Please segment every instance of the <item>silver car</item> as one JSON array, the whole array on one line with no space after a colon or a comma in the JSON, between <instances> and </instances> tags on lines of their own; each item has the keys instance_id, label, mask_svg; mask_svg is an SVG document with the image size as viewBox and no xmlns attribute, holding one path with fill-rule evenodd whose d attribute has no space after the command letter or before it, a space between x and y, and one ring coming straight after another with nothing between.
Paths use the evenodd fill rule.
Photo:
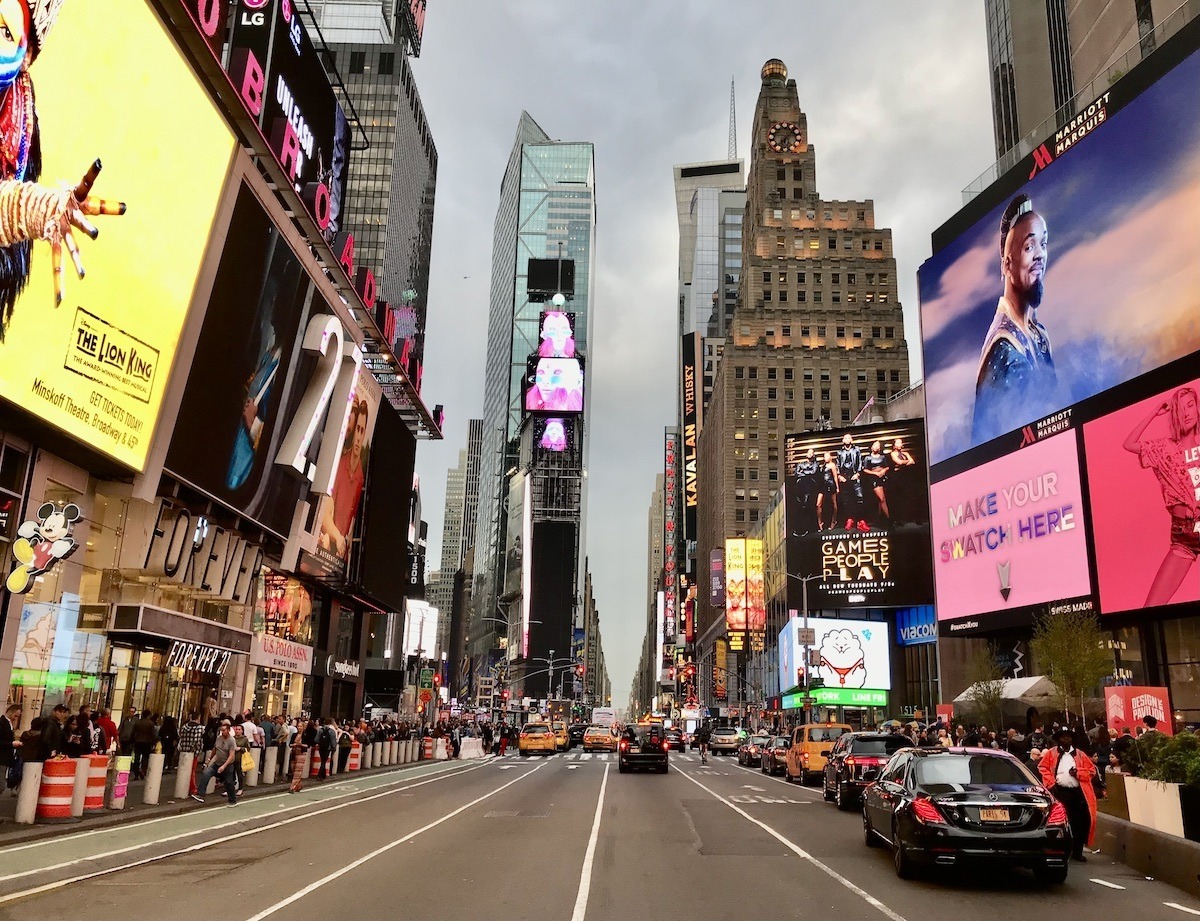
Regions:
<instances>
[{"instance_id":1,"label":"silver car","mask_svg":"<svg viewBox=\"0 0 1200 921\"><path fill-rule=\"evenodd\" d=\"M742 731L732 727L719 727L712 731L709 745L710 751L714 754L736 754L742 739Z\"/></svg>"}]
</instances>

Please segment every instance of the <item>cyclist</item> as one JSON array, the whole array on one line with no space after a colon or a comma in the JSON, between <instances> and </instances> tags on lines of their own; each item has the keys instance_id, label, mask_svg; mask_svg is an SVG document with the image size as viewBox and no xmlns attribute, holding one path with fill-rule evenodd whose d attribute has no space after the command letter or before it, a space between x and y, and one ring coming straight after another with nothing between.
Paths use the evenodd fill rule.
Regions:
<instances>
[{"instance_id":1,"label":"cyclist","mask_svg":"<svg viewBox=\"0 0 1200 921\"><path fill-rule=\"evenodd\" d=\"M711 730L708 724L704 723L697 731L696 735L702 763L707 763L707 756L711 734Z\"/></svg>"}]
</instances>

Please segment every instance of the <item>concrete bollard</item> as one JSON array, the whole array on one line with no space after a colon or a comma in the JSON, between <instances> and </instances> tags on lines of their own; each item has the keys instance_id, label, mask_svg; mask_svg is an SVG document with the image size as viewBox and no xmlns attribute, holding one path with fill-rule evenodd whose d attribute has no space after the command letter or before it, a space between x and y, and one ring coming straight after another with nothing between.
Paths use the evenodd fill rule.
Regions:
<instances>
[{"instance_id":1,"label":"concrete bollard","mask_svg":"<svg viewBox=\"0 0 1200 921\"><path fill-rule=\"evenodd\" d=\"M380 767L383 765L382 756L382 743L377 741L371 744L372 755L371 760L372 767Z\"/></svg>"},{"instance_id":2,"label":"concrete bollard","mask_svg":"<svg viewBox=\"0 0 1200 921\"><path fill-rule=\"evenodd\" d=\"M180 752L178 756L178 764L173 795L174 800L182 800L188 797L190 789L190 782L195 763L196 754L192 752Z\"/></svg>"},{"instance_id":3,"label":"concrete bollard","mask_svg":"<svg viewBox=\"0 0 1200 921\"><path fill-rule=\"evenodd\" d=\"M147 805L157 805L160 797L162 777L165 765L165 753L153 753L150 755L143 790L143 803Z\"/></svg>"},{"instance_id":4,"label":"concrete bollard","mask_svg":"<svg viewBox=\"0 0 1200 921\"><path fill-rule=\"evenodd\" d=\"M112 789L109 804L110 810L124 810L128 790L132 760L132 756L126 755L119 755L114 760L112 767L113 776Z\"/></svg>"},{"instance_id":5,"label":"concrete bollard","mask_svg":"<svg viewBox=\"0 0 1200 921\"><path fill-rule=\"evenodd\" d=\"M367 770L372 767L371 756L373 750L373 746L371 743L367 743L362 746L362 750L360 764L360 770Z\"/></svg>"},{"instance_id":6,"label":"concrete bollard","mask_svg":"<svg viewBox=\"0 0 1200 921\"><path fill-rule=\"evenodd\" d=\"M389 766L393 764L394 756L392 741L383 741L383 762L384 766Z\"/></svg>"},{"instance_id":7,"label":"concrete bollard","mask_svg":"<svg viewBox=\"0 0 1200 921\"><path fill-rule=\"evenodd\" d=\"M86 757L82 757L77 760L70 813L72 817L79 818L83 815L88 785L88 779L91 766L90 760Z\"/></svg>"},{"instance_id":8,"label":"concrete bollard","mask_svg":"<svg viewBox=\"0 0 1200 921\"><path fill-rule=\"evenodd\" d=\"M273 745L265 750L263 757L262 778L262 782L267 785L274 783L278 765L278 754L279 750L277 746Z\"/></svg>"},{"instance_id":9,"label":"concrete bollard","mask_svg":"<svg viewBox=\"0 0 1200 921\"><path fill-rule=\"evenodd\" d=\"M393 764L399 764L399 757L400 741L395 739L390 742L392 751L391 754Z\"/></svg>"},{"instance_id":10,"label":"concrete bollard","mask_svg":"<svg viewBox=\"0 0 1200 921\"><path fill-rule=\"evenodd\" d=\"M400 741L399 750L400 748L400 764L407 764L412 761L410 740L406 739Z\"/></svg>"},{"instance_id":11,"label":"concrete bollard","mask_svg":"<svg viewBox=\"0 0 1200 921\"><path fill-rule=\"evenodd\" d=\"M253 768L247 772L245 778L247 787L255 787L259 785L262 762L262 756L263 752L261 748L252 747L249 751L254 762Z\"/></svg>"},{"instance_id":12,"label":"concrete bollard","mask_svg":"<svg viewBox=\"0 0 1200 921\"><path fill-rule=\"evenodd\" d=\"M303 778L307 778L311 776L312 770L313 749L310 748L304 752L302 768L300 775Z\"/></svg>"},{"instance_id":13,"label":"concrete bollard","mask_svg":"<svg viewBox=\"0 0 1200 921\"><path fill-rule=\"evenodd\" d=\"M15 821L20 824L33 824L35 820L37 803L40 791L43 767L43 762L25 762L23 766L22 779L18 792Z\"/></svg>"}]
</instances>

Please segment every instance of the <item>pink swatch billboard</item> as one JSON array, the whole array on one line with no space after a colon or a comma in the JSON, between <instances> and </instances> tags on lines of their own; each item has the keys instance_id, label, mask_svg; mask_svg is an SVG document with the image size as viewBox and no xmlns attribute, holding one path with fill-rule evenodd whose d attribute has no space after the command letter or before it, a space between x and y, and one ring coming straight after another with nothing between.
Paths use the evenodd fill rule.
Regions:
<instances>
[{"instance_id":1,"label":"pink swatch billboard","mask_svg":"<svg viewBox=\"0 0 1200 921\"><path fill-rule=\"evenodd\" d=\"M1100 607L1103 614L1200 601L1200 379L1195 379L1102 417L1084 426L1085 452L1089 482Z\"/></svg>"},{"instance_id":2,"label":"pink swatch billboard","mask_svg":"<svg viewBox=\"0 0 1200 921\"><path fill-rule=\"evenodd\" d=\"M1086 547L1086 531L1075 432L1065 432L931 486L931 516L938 621L953 621L945 632L967 634L1016 623L999 615L1008 612L1027 622L1033 619L1035 606L1081 598L1090 607L1091 588Z\"/></svg>"}]
</instances>

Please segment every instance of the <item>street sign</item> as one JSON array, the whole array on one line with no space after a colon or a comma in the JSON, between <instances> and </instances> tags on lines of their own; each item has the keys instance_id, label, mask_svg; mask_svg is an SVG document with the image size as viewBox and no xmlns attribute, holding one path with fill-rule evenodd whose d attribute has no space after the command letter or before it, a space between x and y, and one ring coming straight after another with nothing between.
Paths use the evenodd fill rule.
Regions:
<instances>
[{"instance_id":1,"label":"street sign","mask_svg":"<svg viewBox=\"0 0 1200 921\"><path fill-rule=\"evenodd\" d=\"M423 687L419 689L418 698L422 704L427 704L432 700L433 694L432 687L426 688Z\"/></svg>"},{"instance_id":2,"label":"street sign","mask_svg":"<svg viewBox=\"0 0 1200 921\"><path fill-rule=\"evenodd\" d=\"M797 629L797 643L802 646L812 646L816 644L815 628L807 627L802 627Z\"/></svg>"},{"instance_id":3,"label":"street sign","mask_svg":"<svg viewBox=\"0 0 1200 921\"><path fill-rule=\"evenodd\" d=\"M419 676L419 687L423 689L427 688L432 690L433 686L434 669L430 668L421 668Z\"/></svg>"}]
</instances>

